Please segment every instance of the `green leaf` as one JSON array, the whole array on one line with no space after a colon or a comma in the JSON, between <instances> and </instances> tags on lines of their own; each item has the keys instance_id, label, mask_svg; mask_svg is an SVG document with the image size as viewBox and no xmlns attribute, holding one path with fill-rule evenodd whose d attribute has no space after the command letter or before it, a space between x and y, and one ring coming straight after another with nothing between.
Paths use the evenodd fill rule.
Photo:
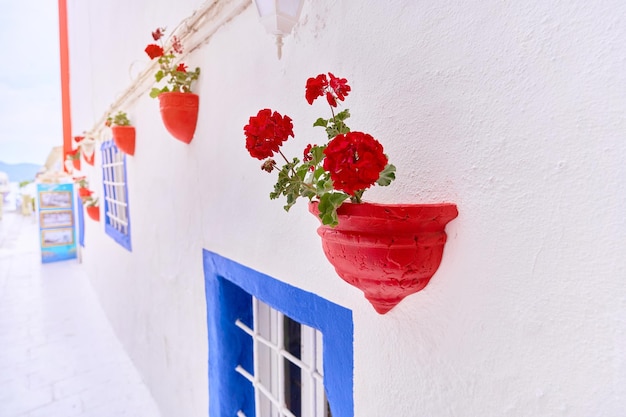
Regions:
<instances>
[{"instance_id":1,"label":"green leaf","mask_svg":"<svg viewBox=\"0 0 626 417\"><path fill-rule=\"evenodd\" d=\"M322 146L313 146L311 149L312 161L312 165L317 166L321 162L325 155L324 154L324 150L326 149L326 145Z\"/></svg>"},{"instance_id":2,"label":"green leaf","mask_svg":"<svg viewBox=\"0 0 626 417\"><path fill-rule=\"evenodd\" d=\"M303 164L297 168L296 173L298 177L301 181L305 181L304 180L309 171L309 164Z\"/></svg>"},{"instance_id":3,"label":"green leaf","mask_svg":"<svg viewBox=\"0 0 626 417\"><path fill-rule=\"evenodd\" d=\"M337 114L336 116L335 114L335 119L342 121L350 117L349 109L345 109Z\"/></svg>"},{"instance_id":4,"label":"green leaf","mask_svg":"<svg viewBox=\"0 0 626 417\"><path fill-rule=\"evenodd\" d=\"M326 126L326 131L329 139L333 139L335 137L340 134L345 134L349 132L350 132L350 128L341 120L336 120L327 127Z\"/></svg>"},{"instance_id":5,"label":"green leaf","mask_svg":"<svg viewBox=\"0 0 626 417\"><path fill-rule=\"evenodd\" d=\"M158 82L162 80L164 78L165 74L162 70L159 70L155 75L156 81Z\"/></svg>"},{"instance_id":6,"label":"green leaf","mask_svg":"<svg viewBox=\"0 0 626 417\"><path fill-rule=\"evenodd\" d=\"M322 118L318 118L313 125L315 128L315 126L319 126L326 127L328 123L328 120Z\"/></svg>"},{"instance_id":7,"label":"green leaf","mask_svg":"<svg viewBox=\"0 0 626 417\"><path fill-rule=\"evenodd\" d=\"M376 183L381 186L388 186L394 179L395 181L395 175L396 167L392 164L387 164L383 171L381 173Z\"/></svg>"},{"instance_id":8,"label":"green leaf","mask_svg":"<svg viewBox=\"0 0 626 417\"><path fill-rule=\"evenodd\" d=\"M157 88L152 88L149 95L153 98L159 97L157 96L161 94L161 90Z\"/></svg>"},{"instance_id":9,"label":"green leaf","mask_svg":"<svg viewBox=\"0 0 626 417\"><path fill-rule=\"evenodd\" d=\"M333 183L331 179L326 175L320 178L317 183L316 186L319 195L321 196L333 190Z\"/></svg>"},{"instance_id":10,"label":"green leaf","mask_svg":"<svg viewBox=\"0 0 626 417\"><path fill-rule=\"evenodd\" d=\"M321 196L318 208L320 212L319 216L322 222L322 224L327 225L334 227L338 224L337 210L349 196L347 194L340 192L335 193L328 193Z\"/></svg>"}]
</instances>

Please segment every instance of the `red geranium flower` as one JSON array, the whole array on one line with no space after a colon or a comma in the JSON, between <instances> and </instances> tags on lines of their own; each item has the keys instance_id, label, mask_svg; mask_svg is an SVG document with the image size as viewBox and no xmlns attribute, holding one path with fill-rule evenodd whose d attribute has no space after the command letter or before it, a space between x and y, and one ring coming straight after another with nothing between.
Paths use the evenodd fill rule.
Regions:
<instances>
[{"instance_id":1,"label":"red geranium flower","mask_svg":"<svg viewBox=\"0 0 626 417\"><path fill-rule=\"evenodd\" d=\"M80 143L83 139L84 141L84 136L76 136L75 135L74 140L76 143Z\"/></svg>"},{"instance_id":2,"label":"red geranium flower","mask_svg":"<svg viewBox=\"0 0 626 417\"><path fill-rule=\"evenodd\" d=\"M175 36L173 36L172 44L172 48L176 53L181 54L183 53L183 50L182 45L179 39Z\"/></svg>"},{"instance_id":3,"label":"red geranium flower","mask_svg":"<svg viewBox=\"0 0 626 417\"><path fill-rule=\"evenodd\" d=\"M305 97L309 104L312 104L315 99L325 95L328 102L332 107L337 107L337 99L343 101L351 89L347 83L347 79L335 77L332 73L328 72L329 80L325 74L320 74L314 78L310 78L307 80Z\"/></svg>"},{"instance_id":4,"label":"red geranium flower","mask_svg":"<svg viewBox=\"0 0 626 417\"><path fill-rule=\"evenodd\" d=\"M151 59L152 59L163 56L164 55L164 51L162 47L158 45L154 44L149 44L145 49L145 51Z\"/></svg>"},{"instance_id":5,"label":"red geranium flower","mask_svg":"<svg viewBox=\"0 0 626 417\"><path fill-rule=\"evenodd\" d=\"M313 159L311 153L312 145L310 144L308 144L305 148L303 152L303 161L307 162L312 160Z\"/></svg>"},{"instance_id":6,"label":"red geranium flower","mask_svg":"<svg viewBox=\"0 0 626 417\"><path fill-rule=\"evenodd\" d=\"M312 104L315 99L323 95L328 85L328 81L325 74L320 74L314 78L309 78L306 83L306 89L305 96L308 103Z\"/></svg>"},{"instance_id":7,"label":"red geranium flower","mask_svg":"<svg viewBox=\"0 0 626 417\"><path fill-rule=\"evenodd\" d=\"M157 41L163 36L165 29L163 28L157 28L153 33L152 31L152 36L155 41Z\"/></svg>"},{"instance_id":8,"label":"red geranium flower","mask_svg":"<svg viewBox=\"0 0 626 417\"><path fill-rule=\"evenodd\" d=\"M388 162L388 158L384 155L382 145L370 135L362 132L349 132L335 137L328 145L324 152L326 156L323 163L324 169L329 172L335 189L343 191L354 197L356 191L366 189L373 185L378 179Z\"/></svg>"},{"instance_id":9,"label":"red geranium flower","mask_svg":"<svg viewBox=\"0 0 626 417\"><path fill-rule=\"evenodd\" d=\"M340 78L336 77L331 73L329 72L330 81L329 83L330 87L334 92L334 93L339 100L343 101L348 94L349 91L351 91L351 87L347 83L347 78Z\"/></svg>"},{"instance_id":10,"label":"red geranium flower","mask_svg":"<svg viewBox=\"0 0 626 417\"><path fill-rule=\"evenodd\" d=\"M244 131L246 138L246 148L249 152L251 156L261 160L273 156L279 149L283 142L287 140L289 136L294 137L292 119L288 116L282 116L278 112L267 109L263 109L258 112L257 116L250 117L249 124L244 127Z\"/></svg>"},{"instance_id":11,"label":"red geranium flower","mask_svg":"<svg viewBox=\"0 0 626 417\"><path fill-rule=\"evenodd\" d=\"M177 66L176 71L182 72L186 72L187 66L183 63L181 63Z\"/></svg>"},{"instance_id":12,"label":"red geranium flower","mask_svg":"<svg viewBox=\"0 0 626 417\"><path fill-rule=\"evenodd\" d=\"M334 95L329 91L327 92L326 93L326 98L328 102L332 107L336 107L337 105L337 103Z\"/></svg>"}]
</instances>

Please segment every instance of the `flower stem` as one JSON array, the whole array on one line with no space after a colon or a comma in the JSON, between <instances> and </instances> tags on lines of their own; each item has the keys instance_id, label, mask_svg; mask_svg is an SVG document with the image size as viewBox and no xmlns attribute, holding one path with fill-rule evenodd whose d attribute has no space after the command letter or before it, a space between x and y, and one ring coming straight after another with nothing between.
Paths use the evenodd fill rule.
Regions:
<instances>
[{"instance_id":1,"label":"flower stem","mask_svg":"<svg viewBox=\"0 0 626 417\"><path fill-rule=\"evenodd\" d=\"M289 162L285 155L284 155L280 149L279 148L278 152L283 158L286 162L288 165L289 163ZM294 174L295 176L295 173L292 167L292 171Z\"/></svg>"},{"instance_id":2,"label":"flower stem","mask_svg":"<svg viewBox=\"0 0 626 417\"><path fill-rule=\"evenodd\" d=\"M297 180L300 185L305 187L308 189L312 190L317 194L315 187L311 184L303 181L300 178L297 174L292 166L290 169L292 173L293 178ZM288 164L290 163L289 162L285 155L284 155L280 149L279 148L278 152L283 158L286 162Z\"/></svg>"},{"instance_id":3,"label":"flower stem","mask_svg":"<svg viewBox=\"0 0 626 417\"><path fill-rule=\"evenodd\" d=\"M335 115L334 111L333 106L329 106L331 110L332 120L333 118L333 123L336 127L336 122Z\"/></svg>"}]
</instances>

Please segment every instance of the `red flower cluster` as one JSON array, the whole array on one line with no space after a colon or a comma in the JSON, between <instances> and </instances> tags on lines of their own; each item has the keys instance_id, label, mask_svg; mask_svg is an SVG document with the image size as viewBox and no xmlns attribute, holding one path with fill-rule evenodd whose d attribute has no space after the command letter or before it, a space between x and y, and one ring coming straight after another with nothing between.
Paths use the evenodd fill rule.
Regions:
<instances>
[{"instance_id":1,"label":"red flower cluster","mask_svg":"<svg viewBox=\"0 0 626 417\"><path fill-rule=\"evenodd\" d=\"M182 54L183 52L182 44L178 38L179 37L173 36L172 41L172 48L175 53Z\"/></svg>"},{"instance_id":2,"label":"red flower cluster","mask_svg":"<svg viewBox=\"0 0 626 417\"><path fill-rule=\"evenodd\" d=\"M328 102L331 106L336 107L337 105L337 99L343 101L351 89L347 83L347 79L335 77L332 73L328 72L329 78L327 78L325 74L320 74L316 77L307 79L305 97L308 103L312 104L315 99L325 95Z\"/></svg>"},{"instance_id":3,"label":"red flower cluster","mask_svg":"<svg viewBox=\"0 0 626 417\"><path fill-rule=\"evenodd\" d=\"M164 56L165 52L162 46L157 44L149 44L145 49L145 51L151 59L157 58L163 56ZM172 49L175 53L182 54L183 51L181 41L175 36L173 36L171 45ZM152 31L152 36L155 41L159 41L164 35L165 28L157 28L153 33Z\"/></svg>"},{"instance_id":4,"label":"red flower cluster","mask_svg":"<svg viewBox=\"0 0 626 417\"><path fill-rule=\"evenodd\" d=\"M273 156L279 149L283 142L287 140L289 136L294 137L292 119L288 116L282 116L278 112L267 109L263 109L258 112L257 116L250 117L249 124L244 127L244 131L246 138L246 148L249 152L251 156L260 160Z\"/></svg>"},{"instance_id":5,"label":"red flower cluster","mask_svg":"<svg viewBox=\"0 0 626 417\"><path fill-rule=\"evenodd\" d=\"M166 86L153 87L150 92L150 96L154 98L158 97L161 93L170 92L175 92L192 93L191 87L193 82L197 80L200 74L200 68L190 71L184 63L178 61L177 55L183 54L183 47L180 39L176 36L171 36L171 43L163 40L165 28L158 28L152 32L152 37L157 43L148 44L145 51L151 60L158 60L159 68L155 75L155 79L157 83L165 80Z\"/></svg>"},{"instance_id":6,"label":"red flower cluster","mask_svg":"<svg viewBox=\"0 0 626 417\"><path fill-rule=\"evenodd\" d=\"M158 45L154 44L149 44L145 49L145 51L151 59L154 59L160 57L164 55L164 51L162 47Z\"/></svg>"},{"instance_id":7,"label":"red flower cluster","mask_svg":"<svg viewBox=\"0 0 626 417\"><path fill-rule=\"evenodd\" d=\"M335 137L328 145L324 152L325 156L323 164L323 168L330 173L334 188L342 191L354 197L356 191L366 189L373 185L378 179L388 162L388 158L384 155L382 145L370 135L362 132L349 132Z\"/></svg>"}]
</instances>

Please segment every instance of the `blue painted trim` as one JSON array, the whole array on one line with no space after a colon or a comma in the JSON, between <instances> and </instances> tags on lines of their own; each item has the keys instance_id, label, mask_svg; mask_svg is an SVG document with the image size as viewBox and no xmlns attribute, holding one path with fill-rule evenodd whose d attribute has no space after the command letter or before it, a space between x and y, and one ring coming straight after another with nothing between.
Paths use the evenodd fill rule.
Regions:
<instances>
[{"instance_id":1,"label":"blue painted trim","mask_svg":"<svg viewBox=\"0 0 626 417\"><path fill-rule=\"evenodd\" d=\"M234 370L238 363L248 369L252 369L252 339L234 325L236 317L249 324L252 319L250 294L294 320L320 330L323 335L324 382L333 417L354 417L353 380L353 323L351 311L313 294L284 283L212 252L203 249L203 259L207 306L207 322L209 342L209 417L233 417L240 408L249 417L254 416L254 394L251 384Z\"/></svg>"},{"instance_id":2,"label":"blue painted trim","mask_svg":"<svg viewBox=\"0 0 626 417\"><path fill-rule=\"evenodd\" d=\"M126 217L128 220L127 233L125 234L118 230L118 229L111 225L109 217L105 214L109 212L109 204L106 198L108 196L106 186L104 186L103 195L105 196L104 201L105 233L112 237L119 245L132 252L131 237L131 225L129 208L130 206L128 195L128 180L126 166L126 156L122 154L123 161L124 189L126 205ZM102 155L105 160L104 163L110 163L111 159L108 155L109 148L115 155L120 152L112 140L103 142L101 146ZM103 166L103 177L105 177L105 169Z\"/></svg>"},{"instance_id":3,"label":"blue painted trim","mask_svg":"<svg viewBox=\"0 0 626 417\"><path fill-rule=\"evenodd\" d=\"M85 248L85 241L84 218L84 208L80 196L76 192L76 203L75 205L78 219L77 224L78 222L78 241L81 247Z\"/></svg>"}]
</instances>

